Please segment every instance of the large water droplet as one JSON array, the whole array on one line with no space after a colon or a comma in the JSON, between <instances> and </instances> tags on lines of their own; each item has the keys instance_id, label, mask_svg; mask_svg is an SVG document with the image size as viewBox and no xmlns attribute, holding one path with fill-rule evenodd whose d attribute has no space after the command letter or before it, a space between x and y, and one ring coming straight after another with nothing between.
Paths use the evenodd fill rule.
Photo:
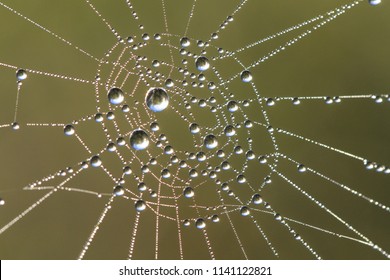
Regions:
<instances>
[{"instance_id":1,"label":"large water droplet","mask_svg":"<svg viewBox=\"0 0 390 280\"><path fill-rule=\"evenodd\" d=\"M90 159L90 163L92 167L97 167L101 166L102 162L99 156L96 155L94 156Z\"/></svg>"},{"instance_id":2,"label":"large water droplet","mask_svg":"<svg viewBox=\"0 0 390 280\"><path fill-rule=\"evenodd\" d=\"M238 106L236 102L234 101L229 101L227 104L227 108L230 112L234 112L238 110Z\"/></svg>"},{"instance_id":3,"label":"large water droplet","mask_svg":"<svg viewBox=\"0 0 390 280\"><path fill-rule=\"evenodd\" d=\"M263 200L260 194L254 194L252 197L252 203L258 205L262 203L263 201Z\"/></svg>"},{"instance_id":4,"label":"large water droplet","mask_svg":"<svg viewBox=\"0 0 390 280\"><path fill-rule=\"evenodd\" d=\"M124 190L122 186L119 185L115 187L113 191L113 194L116 196L122 196L124 194Z\"/></svg>"},{"instance_id":5,"label":"large water droplet","mask_svg":"<svg viewBox=\"0 0 390 280\"><path fill-rule=\"evenodd\" d=\"M213 149L217 147L218 145L218 141L216 137L214 135L210 134L211 135L207 135L204 139L204 144L207 149Z\"/></svg>"},{"instance_id":6,"label":"large water droplet","mask_svg":"<svg viewBox=\"0 0 390 280\"><path fill-rule=\"evenodd\" d=\"M153 88L149 89L146 95L145 101L150 110L154 112L160 112L164 110L168 107L169 101L169 97L167 93L164 89L160 88Z\"/></svg>"},{"instance_id":7,"label":"large water droplet","mask_svg":"<svg viewBox=\"0 0 390 280\"><path fill-rule=\"evenodd\" d=\"M122 90L118 88L114 87L115 88L111 88L108 93L108 99L111 104L116 105L117 105L123 102L124 100L124 94Z\"/></svg>"},{"instance_id":8,"label":"large water droplet","mask_svg":"<svg viewBox=\"0 0 390 280\"><path fill-rule=\"evenodd\" d=\"M149 137L147 133L145 131L141 130L137 130L133 131L130 137L130 146L136 150L143 150L147 148L149 144Z\"/></svg>"},{"instance_id":9,"label":"large water droplet","mask_svg":"<svg viewBox=\"0 0 390 280\"><path fill-rule=\"evenodd\" d=\"M20 80L25 80L27 77L27 72L23 69L18 69L16 73L16 76L17 80L22 81Z\"/></svg>"},{"instance_id":10,"label":"large water droplet","mask_svg":"<svg viewBox=\"0 0 390 280\"><path fill-rule=\"evenodd\" d=\"M251 81L252 81L253 78L251 72L250 72L246 70L242 72L241 72L240 76L242 81L244 82L248 82L247 83Z\"/></svg>"},{"instance_id":11,"label":"large water droplet","mask_svg":"<svg viewBox=\"0 0 390 280\"><path fill-rule=\"evenodd\" d=\"M236 132L235 128L231 125L227 125L224 130L225 135L229 137L231 137L235 135L236 133Z\"/></svg>"},{"instance_id":12,"label":"large water droplet","mask_svg":"<svg viewBox=\"0 0 390 280\"><path fill-rule=\"evenodd\" d=\"M200 129L198 124L194 123L192 123L189 128L191 133L194 134L196 134L200 132Z\"/></svg>"},{"instance_id":13,"label":"large water droplet","mask_svg":"<svg viewBox=\"0 0 390 280\"><path fill-rule=\"evenodd\" d=\"M140 212L145 210L146 208L146 204L143 200L139 200L135 203L135 207L136 211Z\"/></svg>"},{"instance_id":14,"label":"large water droplet","mask_svg":"<svg viewBox=\"0 0 390 280\"><path fill-rule=\"evenodd\" d=\"M74 135L75 131L74 127L71 125L69 124L65 126L64 129L64 134L68 136Z\"/></svg>"},{"instance_id":15,"label":"large water droplet","mask_svg":"<svg viewBox=\"0 0 390 280\"><path fill-rule=\"evenodd\" d=\"M180 44L182 47L186 47L190 46L190 41L188 37L183 37L182 39L181 37Z\"/></svg>"},{"instance_id":16,"label":"large water droplet","mask_svg":"<svg viewBox=\"0 0 390 280\"><path fill-rule=\"evenodd\" d=\"M195 62L196 68L200 71L205 71L209 69L210 65L209 60L205 57L201 56L197 58Z\"/></svg>"},{"instance_id":17,"label":"large water droplet","mask_svg":"<svg viewBox=\"0 0 390 280\"><path fill-rule=\"evenodd\" d=\"M195 224L198 229L202 229L206 227L206 225L205 221L201 218L200 218L198 219L197 219Z\"/></svg>"},{"instance_id":18,"label":"large water droplet","mask_svg":"<svg viewBox=\"0 0 390 280\"><path fill-rule=\"evenodd\" d=\"M241 206L240 213L242 216L248 216L250 213L250 211L248 207L247 206L243 206L242 208Z\"/></svg>"}]
</instances>

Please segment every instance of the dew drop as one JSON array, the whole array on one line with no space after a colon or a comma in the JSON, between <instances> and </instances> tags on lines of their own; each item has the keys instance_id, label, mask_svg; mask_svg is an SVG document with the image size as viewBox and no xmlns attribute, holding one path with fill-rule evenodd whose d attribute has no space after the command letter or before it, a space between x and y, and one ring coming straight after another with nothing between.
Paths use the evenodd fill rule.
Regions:
<instances>
[{"instance_id":1,"label":"dew drop","mask_svg":"<svg viewBox=\"0 0 390 280\"><path fill-rule=\"evenodd\" d=\"M146 204L143 200L139 200L135 203L135 207L136 211L141 212L145 210L146 208Z\"/></svg>"},{"instance_id":2,"label":"dew drop","mask_svg":"<svg viewBox=\"0 0 390 280\"><path fill-rule=\"evenodd\" d=\"M136 130L132 132L132 133L129 140L130 140L130 144L133 149L138 150L142 150L146 149L149 145L149 137L147 133L145 131L141 130Z\"/></svg>"},{"instance_id":3,"label":"dew drop","mask_svg":"<svg viewBox=\"0 0 390 280\"><path fill-rule=\"evenodd\" d=\"M111 104L116 105L121 104L124 100L124 94L122 90L118 88L114 87L115 88L111 88L108 92L108 99Z\"/></svg>"},{"instance_id":4,"label":"dew drop","mask_svg":"<svg viewBox=\"0 0 390 280\"><path fill-rule=\"evenodd\" d=\"M186 187L183 191L183 195L187 198L192 198L194 195L195 194L194 191L191 187Z\"/></svg>"},{"instance_id":5,"label":"dew drop","mask_svg":"<svg viewBox=\"0 0 390 280\"><path fill-rule=\"evenodd\" d=\"M90 159L90 163L92 167L97 167L101 166L102 162L99 156L96 155L94 156Z\"/></svg>"},{"instance_id":6,"label":"dew drop","mask_svg":"<svg viewBox=\"0 0 390 280\"><path fill-rule=\"evenodd\" d=\"M256 205L258 205L262 203L263 201L263 200L260 194L254 194L252 197L252 203Z\"/></svg>"},{"instance_id":7,"label":"dew drop","mask_svg":"<svg viewBox=\"0 0 390 280\"><path fill-rule=\"evenodd\" d=\"M19 130L20 128L20 127L19 123L15 122L11 124L12 129L15 130Z\"/></svg>"},{"instance_id":8,"label":"dew drop","mask_svg":"<svg viewBox=\"0 0 390 280\"><path fill-rule=\"evenodd\" d=\"M122 186L119 185L115 187L113 191L113 194L116 196L122 196L124 194L124 190Z\"/></svg>"},{"instance_id":9,"label":"dew drop","mask_svg":"<svg viewBox=\"0 0 390 280\"><path fill-rule=\"evenodd\" d=\"M218 145L218 141L216 137L214 135L211 134L207 135L204 139L204 146L208 149L213 149L217 147Z\"/></svg>"},{"instance_id":10,"label":"dew drop","mask_svg":"<svg viewBox=\"0 0 390 280\"><path fill-rule=\"evenodd\" d=\"M250 211L248 207L247 206L243 206L242 208L241 206L240 213L242 216L248 216L250 213Z\"/></svg>"},{"instance_id":11,"label":"dew drop","mask_svg":"<svg viewBox=\"0 0 390 280\"><path fill-rule=\"evenodd\" d=\"M268 98L266 101L266 105L269 106L274 106L275 104L275 100L272 98Z\"/></svg>"},{"instance_id":12,"label":"dew drop","mask_svg":"<svg viewBox=\"0 0 390 280\"><path fill-rule=\"evenodd\" d=\"M184 37L180 39L180 44L182 47L186 47L190 46L190 41L188 37Z\"/></svg>"},{"instance_id":13,"label":"dew drop","mask_svg":"<svg viewBox=\"0 0 390 280\"><path fill-rule=\"evenodd\" d=\"M240 76L242 81L247 83L251 81L252 81L253 78L251 72L250 72L246 70L242 72L241 72Z\"/></svg>"},{"instance_id":14,"label":"dew drop","mask_svg":"<svg viewBox=\"0 0 390 280\"><path fill-rule=\"evenodd\" d=\"M220 220L219 216L215 214L215 215L212 216L211 219L214 223L216 223L220 221Z\"/></svg>"},{"instance_id":15,"label":"dew drop","mask_svg":"<svg viewBox=\"0 0 390 280\"><path fill-rule=\"evenodd\" d=\"M368 3L373 6L379 5L381 2L381 0L368 0Z\"/></svg>"},{"instance_id":16,"label":"dew drop","mask_svg":"<svg viewBox=\"0 0 390 280\"><path fill-rule=\"evenodd\" d=\"M74 135L75 131L74 127L71 125L69 124L65 126L64 129L64 134L68 136Z\"/></svg>"},{"instance_id":17,"label":"dew drop","mask_svg":"<svg viewBox=\"0 0 390 280\"><path fill-rule=\"evenodd\" d=\"M206 225L205 221L201 218L200 218L196 220L195 224L198 229L202 229L206 227Z\"/></svg>"},{"instance_id":18,"label":"dew drop","mask_svg":"<svg viewBox=\"0 0 390 280\"><path fill-rule=\"evenodd\" d=\"M229 137L231 137L235 135L236 133L236 132L235 128L231 125L227 125L224 130L225 135Z\"/></svg>"},{"instance_id":19,"label":"dew drop","mask_svg":"<svg viewBox=\"0 0 390 280\"><path fill-rule=\"evenodd\" d=\"M299 164L298 167L297 166L299 172L303 172L302 173L307 171L306 167L302 164Z\"/></svg>"},{"instance_id":20,"label":"dew drop","mask_svg":"<svg viewBox=\"0 0 390 280\"><path fill-rule=\"evenodd\" d=\"M21 81L26 79L27 78L27 74L26 70L22 69L18 69L16 73L16 77L18 81Z\"/></svg>"},{"instance_id":21,"label":"dew drop","mask_svg":"<svg viewBox=\"0 0 390 280\"><path fill-rule=\"evenodd\" d=\"M154 112L160 112L164 110L168 107L169 103L169 97L167 93L164 89L160 88L153 88L149 89L146 95L145 101L148 108Z\"/></svg>"},{"instance_id":22,"label":"dew drop","mask_svg":"<svg viewBox=\"0 0 390 280\"><path fill-rule=\"evenodd\" d=\"M209 61L206 57L202 56L201 56L197 58L195 62L196 68L200 71L205 71L209 69L210 65Z\"/></svg>"},{"instance_id":23,"label":"dew drop","mask_svg":"<svg viewBox=\"0 0 390 280\"><path fill-rule=\"evenodd\" d=\"M192 123L189 127L189 129L192 134L196 134L200 132L200 129L198 124L194 123Z\"/></svg>"}]
</instances>

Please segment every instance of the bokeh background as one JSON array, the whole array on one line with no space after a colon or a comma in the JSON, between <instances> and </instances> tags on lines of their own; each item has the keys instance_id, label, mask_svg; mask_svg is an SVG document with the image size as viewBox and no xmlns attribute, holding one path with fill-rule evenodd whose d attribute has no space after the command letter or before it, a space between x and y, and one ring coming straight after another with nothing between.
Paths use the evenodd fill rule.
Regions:
<instances>
[{"instance_id":1,"label":"bokeh background","mask_svg":"<svg viewBox=\"0 0 390 280\"><path fill-rule=\"evenodd\" d=\"M373 8L365 2L251 71L261 96L332 96L358 94L388 94L390 33L390 6L387 1ZM6 202L0 209L0 225L6 224L43 195L46 191L23 191L23 186L65 167L71 166L88 155L78 142L63 135L62 128L29 128L24 123L65 123L96 112L93 86L70 81L31 74L22 86L18 116L21 128L18 132L8 128L0 128L0 195ZM340 104L326 105L324 101L304 101L296 107L287 101L279 102L273 108L266 108L273 125L383 164L390 164L390 132L389 103L376 104L372 99L344 100ZM0 259L76 259L108 199L79 193L58 192L0 236ZM38 70L91 80L96 76L97 63L3 7L0 7L0 62ZM115 43L115 38L84 1L14 0L2 0L5 4L99 58ZM226 31L222 31L216 45L233 50L342 5L349 1L309 1L261 0L251 1L236 15ZM361 162L287 136L276 135L281 151L295 159L385 204L390 205L389 175L366 170ZM280 163L280 170L384 249L390 252L390 214L310 174L298 174L295 164ZM126 259L135 213L128 201L117 200L85 258L96 259ZM353 236L353 234L282 180L274 175L272 184L265 189L263 195L282 214L310 224ZM330 259L382 259L382 255L366 246L296 225L297 232L323 257ZM198 0L188 34L190 38L207 40L210 35L237 5L238 1L214 1ZM283 259L304 259L312 257L285 229L274 221L272 215L257 215L258 220ZM124 1L91 1L108 22L123 36L140 34ZM210 224L207 229L216 257L220 259L242 259L243 255L227 222L222 220L220 224ZM235 212L232 218L250 258L273 258L271 252L253 225ZM16 90L15 70L0 66L0 124L12 123L15 108ZM142 220L135 245L134 258L148 259L154 258L155 236L155 215L149 211ZM161 1L135 1L134 7L149 34L165 32ZM169 33L183 35L193 1L165 0ZM176 223L161 220L159 258L179 259ZM183 230L184 257L191 259L209 259L207 247L199 230L192 227ZM248 65L298 34L293 33L270 41L239 56ZM80 188L111 191L112 183L100 173L82 176L71 184ZM84 135L93 148L105 141L101 128L93 122L84 128ZM161 118L161 129L166 129L172 142L180 142L182 130L168 125L178 120ZM258 173L267 174L252 168L247 179L256 182ZM167 49L157 48L150 53L157 56ZM254 147L262 147L260 141Z\"/></svg>"}]
</instances>

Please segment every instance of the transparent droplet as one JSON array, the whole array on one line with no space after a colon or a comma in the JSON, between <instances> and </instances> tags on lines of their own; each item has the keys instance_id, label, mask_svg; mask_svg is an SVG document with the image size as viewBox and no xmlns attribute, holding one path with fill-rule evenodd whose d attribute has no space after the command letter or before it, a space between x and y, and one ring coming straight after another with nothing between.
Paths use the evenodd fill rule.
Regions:
<instances>
[{"instance_id":1,"label":"transparent droplet","mask_svg":"<svg viewBox=\"0 0 390 280\"><path fill-rule=\"evenodd\" d=\"M16 73L16 77L18 81L21 81L26 79L27 78L27 74L26 70L22 69L18 69Z\"/></svg>"},{"instance_id":2,"label":"transparent droplet","mask_svg":"<svg viewBox=\"0 0 390 280\"><path fill-rule=\"evenodd\" d=\"M201 162L206 160L207 159L206 154L202 152L198 152L196 156L198 161L199 161Z\"/></svg>"},{"instance_id":3,"label":"transparent droplet","mask_svg":"<svg viewBox=\"0 0 390 280\"><path fill-rule=\"evenodd\" d=\"M132 170L130 166L125 166L123 169L123 173L127 175L128 175L132 174Z\"/></svg>"},{"instance_id":4,"label":"transparent droplet","mask_svg":"<svg viewBox=\"0 0 390 280\"><path fill-rule=\"evenodd\" d=\"M275 104L275 100L272 98L268 98L266 101L266 105L269 106L274 106Z\"/></svg>"},{"instance_id":5,"label":"transparent droplet","mask_svg":"<svg viewBox=\"0 0 390 280\"><path fill-rule=\"evenodd\" d=\"M160 88L153 88L149 89L146 95L145 101L150 110L154 112L160 112L164 110L168 107L169 103L169 97L167 93L164 89Z\"/></svg>"},{"instance_id":6,"label":"transparent droplet","mask_svg":"<svg viewBox=\"0 0 390 280\"><path fill-rule=\"evenodd\" d=\"M5 200L1 198L0 199L0 206L6 205L5 204Z\"/></svg>"},{"instance_id":7,"label":"transparent droplet","mask_svg":"<svg viewBox=\"0 0 390 280\"><path fill-rule=\"evenodd\" d=\"M171 174L169 170L167 169L163 169L161 173L161 175L163 178L167 178L171 177Z\"/></svg>"},{"instance_id":8,"label":"transparent droplet","mask_svg":"<svg viewBox=\"0 0 390 280\"><path fill-rule=\"evenodd\" d=\"M102 114L98 113L97 113L94 118L96 122L102 122L104 119Z\"/></svg>"},{"instance_id":9,"label":"transparent droplet","mask_svg":"<svg viewBox=\"0 0 390 280\"><path fill-rule=\"evenodd\" d=\"M241 184L246 182L246 179L244 175L243 174L239 174L241 175L238 175L236 179L238 183L240 183Z\"/></svg>"},{"instance_id":10,"label":"transparent droplet","mask_svg":"<svg viewBox=\"0 0 390 280\"><path fill-rule=\"evenodd\" d=\"M183 225L186 227L190 226L190 221L187 219L183 221Z\"/></svg>"},{"instance_id":11,"label":"transparent droplet","mask_svg":"<svg viewBox=\"0 0 390 280\"><path fill-rule=\"evenodd\" d=\"M255 157L255 156L254 152L250 150L250 152L249 150L246 154L246 158L249 160L253 160Z\"/></svg>"},{"instance_id":12,"label":"transparent droplet","mask_svg":"<svg viewBox=\"0 0 390 280\"><path fill-rule=\"evenodd\" d=\"M258 159L261 164L263 164L267 163L267 158L264 156L260 156Z\"/></svg>"},{"instance_id":13,"label":"transparent droplet","mask_svg":"<svg viewBox=\"0 0 390 280\"><path fill-rule=\"evenodd\" d=\"M282 216L280 214L276 213L274 216L275 220L280 221L282 220Z\"/></svg>"},{"instance_id":14,"label":"transparent droplet","mask_svg":"<svg viewBox=\"0 0 390 280\"><path fill-rule=\"evenodd\" d=\"M180 44L182 47L186 47L190 46L190 41L188 37L183 37L182 39L181 37Z\"/></svg>"},{"instance_id":15,"label":"transparent droplet","mask_svg":"<svg viewBox=\"0 0 390 280\"><path fill-rule=\"evenodd\" d=\"M196 220L195 224L198 229L202 229L206 227L206 225L205 221L201 218L200 218Z\"/></svg>"},{"instance_id":16,"label":"transparent droplet","mask_svg":"<svg viewBox=\"0 0 390 280\"><path fill-rule=\"evenodd\" d=\"M96 155L94 156L90 159L90 163L92 167L97 167L101 166L102 162L99 156Z\"/></svg>"},{"instance_id":17,"label":"transparent droplet","mask_svg":"<svg viewBox=\"0 0 390 280\"><path fill-rule=\"evenodd\" d=\"M19 130L20 128L20 127L19 123L15 122L14 121L11 125L11 128L14 130Z\"/></svg>"},{"instance_id":18,"label":"transparent droplet","mask_svg":"<svg viewBox=\"0 0 390 280\"><path fill-rule=\"evenodd\" d=\"M224 130L225 135L229 137L231 137L235 135L236 133L236 132L235 128L231 125L227 125Z\"/></svg>"},{"instance_id":19,"label":"transparent droplet","mask_svg":"<svg viewBox=\"0 0 390 280\"><path fill-rule=\"evenodd\" d=\"M147 190L147 187L145 183L142 182L138 184L138 187L137 187L140 192L143 192Z\"/></svg>"},{"instance_id":20,"label":"transparent droplet","mask_svg":"<svg viewBox=\"0 0 390 280\"><path fill-rule=\"evenodd\" d=\"M146 204L143 200L139 200L135 203L135 207L136 211L140 212L145 210L146 208Z\"/></svg>"},{"instance_id":21,"label":"transparent droplet","mask_svg":"<svg viewBox=\"0 0 390 280\"><path fill-rule=\"evenodd\" d=\"M124 190L122 186L119 185L115 187L113 191L113 194L116 196L122 196L124 194Z\"/></svg>"},{"instance_id":22,"label":"transparent droplet","mask_svg":"<svg viewBox=\"0 0 390 280\"><path fill-rule=\"evenodd\" d=\"M195 62L196 68L200 71L205 71L209 69L210 65L209 61L206 57L202 56L201 56L197 58Z\"/></svg>"},{"instance_id":23,"label":"transparent droplet","mask_svg":"<svg viewBox=\"0 0 390 280\"><path fill-rule=\"evenodd\" d=\"M133 131L130 137L130 144L133 149L138 150L142 150L146 149L149 145L149 137L147 133L145 131L141 130L136 130L134 131Z\"/></svg>"},{"instance_id":24,"label":"transparent droplet","mask_svg":"<svg viewBox=\"0 0 390 280\"><path fill-rule=\"evenodd\" d=\"M295 105L299 105L300 104L300 100L297 98L293 98L292 103Z\"/></svg>"},{"instance_id":25,"label":"transparent droplet","mask_svg":"<svg viewBox=\"0 0 390 280\"><path fill-rule=\"evenodd\" d=\"M260 194L254 194L252 197L252 203L258 205L262 203L263 201L263 200Z\"/></svg>"},{"instance_id":26,"label":"transparent droplet","mask_svg":"<svg viewBox=\"0 0 390 280\"><path fill-rule=\"evenodd\" d=\"M212 216L211 219L214 223L216 223L220 221L220 220L219 216L215 214L215 215Z\"/></svg>"},{"instance_id":27,"label":"transparent droplet","mask_svg":"<svg viewBox=\"0 0 390 280\"><path fill-rule=\"evenodd\" d=\"M172 79L167 79L165 82L165 86L168 88L172 88L174 85L174 83Z\"/></svg>"},{"instance_id":28,"label":"transparent droplet","mask_svg":"<svg viewBox=\"0 0 390 280\"><path fill-rule=\"evenodd\" d=\"M368 0L368 3L371 5L376 6L374 5L379 5L381 2L381 0Z\"/></svg>"},{"instance_id":29,"label":"transparent droplet","mask_svg":"<svg viewBox=\"0 0 390 280\"><path fill-rule=\"evenodd\" d=\"M227 104L227 108L230 112L234 112L238 110L238 104L234 101L229 101Z\"/></svg>"},{"instance_id":30,"label":"transparent droplet","mask_svg":"<svg viewBox=\"0 0 390 280\"><path fill-rule=\"evenodd\" d=\"M122 90L118 88L114 87L115 88L111 88L108 92L108 99L111 104L116 105L121 104L124 100L124 94Z\"/></svg>"},{"instance_id":31,"label":"transparent droplet","mask_svg":"<svg viewBox=\"0 0 390 280\"><path fill-rule=\"evenodd\" d=\"M65 126L64 129L64 134L68 136L74 135L75 131L74 127L71 125L69 124Z\"/></svg>"},{"instance_id":32,"label":"transparent droplet","mask_svg":"<svg viewBox=\"0 0 390 280\"><path fill-rule=\"evenodd\" d=\"M246 70L242 72L241 72L240 76L242 81L247 83L251 81L252 81L253 78L251 72L250 72Z\"/></svg>"},{"instance_id":33,"label":"transparent droplet","mask_svg":"<svg viewBox=\"0 0 390 280\"><path fill-rule=\"evenodd\" d=\"M110 143L108 144L106 149L108 150L106 151L112 152L116 151L116 147L114 143Z\"/></svg>"},{"instance_id":34,"label":"transparent droplet","mask_svg":"<svg viewBox=\"0 0 390 280\"><path fill-rule=\"evenodd\" d=\"M248 207L246 206L244 206L240 208L240 213L242 216L246 216L250 215L250 211Z\"/></svg>"},{"instance_id":35,"label":"transparent droplet","mask_svg":"<svg viewBox=\"0 0 390 280\"><path fill-rule=\"evenodd\" d=\"M159 67L160 66L160 62L157 60L153 60L152 62L152 66L155 67Z\"/></svg>"},{"instance_id":36,"label":"transparent droplet","mask_svg":"<svg viewBox=\"0 0 390 280\"><path fill-rule=\"evenodd\" d=\"M299 164L298 167L297 166L299 172L306 172L307 169L306 168L303 164Z\"/></svg>"},{"instance_id":37,"label":"transparent droplet","mask_svg":"<svg viewBox=\"0 0 390 280\"><path fill-rule=\"evenodd\" d=\"M194 195L195 194L194 191L191 187L186 187L183 191L183 195L187 198L192 198Z\"/></svg>"},{"instance_id":38,"label":"transparent droplet","mask_svg":"<svg viewBox=\"0 0 390 280\"><path fill-rule=\"evenodd\" d=\"M213 149L217 147L218 145L218 141L216 137L214 135L210 134L211 135L207 135L204 139L204 144L207 149Z\"/></svg>"},{"instance_id":39,"label":"transparent droplet","mask_svg":"<svg viewBox=\"0 0 390 280\"><path fill-rule=\"evenodd\" d=\"M189 128L189 129L192 134L196 134L200 132L200 129L198 124L194 123L192 123Z\"/></svg>"},{"instance_id":40,"label":"transparent droplet","mask_svg":"<svg viewBox=\"0 0 390 280\"><path fill-rule=\"evenodd\" d=\"M159 130L160 128L159 129L159 124L157 122L153 122L152 124L151 122L150 128L153 132L154 130L154 132Z\"/></svg>"}]
</instances>

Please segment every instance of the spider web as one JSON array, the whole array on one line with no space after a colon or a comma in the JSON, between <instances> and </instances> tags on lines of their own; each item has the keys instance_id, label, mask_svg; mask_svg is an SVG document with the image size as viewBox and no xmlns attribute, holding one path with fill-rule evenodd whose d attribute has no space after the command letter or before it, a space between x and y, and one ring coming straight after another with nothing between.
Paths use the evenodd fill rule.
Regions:
<instances>
[{"instance_id":1,"label":"spider web","mask_svg":"<svg viewBox=\"0 0 390 280\"><path fill-rule=\"evenodd\" d=\"M48 2L0 1L2 22L13 24L3 26L5 46L0 59L3 101L0 126L2 159L1 218L0 238L2 258L60 259L65 258L193 259L350 258L388 258L389 240L388 149L386 76L377 64L387 67L388 61L376 54L387 49L381 38L390 27L385 15L386 5L372 7L365 1L332 1L314 5L308 1L290 4L279 1L268 3L261 1L155 1L152 6L144 1L85 1ZM152 88L163 88L169 98L168 108L155 113L146 102L146 93ZM146 149L136 150L129 139L137 129L145 132L150 143ZM120 88L125 99L117 104L109 102L108 94L112 88ZM200 69L195 63L200 56L208 59L209 69ZM188 38L188 47L182 38Z\"/></svg>"}]
</instances>

